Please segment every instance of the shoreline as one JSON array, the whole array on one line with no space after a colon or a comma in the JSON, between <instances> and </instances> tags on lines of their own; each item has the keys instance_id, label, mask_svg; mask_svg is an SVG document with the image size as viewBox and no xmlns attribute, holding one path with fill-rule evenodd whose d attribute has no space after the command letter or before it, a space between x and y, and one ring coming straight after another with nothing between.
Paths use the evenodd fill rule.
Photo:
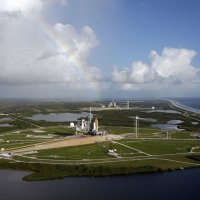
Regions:
<instances>
[{"instance_id":1,"label":"shoreline","mask_svg":"<svg viewBox=\"0 0 200 200\"><path fill-rule=\"evenodd\" d=\"M193 108L187 106L181 103L176 100L174 100L168 99L167 101L171 103L173 106L183 110L197 114L200 114L200 110Z\"/></svg>"},{"instance_id":2,"label":"shoreline","mask_svg":"<svg viewBox=\"0 0 200 200\"><path fill-rule=\"evenodd\" d=\"M198 165L179 167L174 167L162 168L152 165L144 165L136 167L131 166L133 167L128 166L121 168L120 166L116 167L94 166L84 165L74 166L64 165L66 166L60 165L54 165L53 168L46 164L41 165L37 163L33 164L35 165L31 165L24 163L23 167L17 164L13 166L9 165L5 167L5 166L0 165L0 169L1 171L6 170L10 170L20 172L24 172L25 174L22 178L22 180L30 182L41 181L59 180L64 178L75 177L107 177L126 176L135 175L150 174L170 172L184 170L195 169L199 169L200 167L200 163L198 167ZM38 165L43 168L43 167L47 168L44 170L42 169L38 171ZM64 172L60 172L60 169L64 170L62 171Z\"/></svg>"},{"instance_id":3,"label":"shoreline","mask_svg":"<svg viewBox=\"0 0 200 200\"><path fill-rule=\"evenodd\" d=\"M174 149L177 155L168 156L163 155L160 157L152 157L150 156L160 154L159 151L162 147L163 143L159 143L155 148L156 154L154 152L150 155L149 159L143 158L145 159L136 160L137 156L132 158L132 156L125 161L119 160L115 162L109 162L89 163L77 164L73 161L68 164L51 163L29 162L26 159L18 162L14 162L7 160L0 160L0 169L8 169L24 171L29 171L30 173L23 178L23 180L30 181L50 180L55 179L59 179L67 177L97 177L112 176L137 174L152 173L162 172L169 171L191 168L200 168L200 155L199 160L191 159L195 162L187 159L189 158L185 155L178 156L179 150ZM159 104L166 106L168 109L180 111L180 114L190 118L195 119L192 114L196 113L200 114L200 110L196 110L188 107L182 104L175 100L163 99L164 101ZM180 145L181 148L187 148L185 152L190 152L190 149L188 149L188 144ZM199 143L193 145L192 141L190 147L193 148L199 146ZM168 141L166 144L166 148L169 148ZM139 153L141 148L138 145ZM153 140L157 140L157 138L153 138ZM149 148L148 143L146 147ZM124 153L124 159L126 156ZM200 119L197 120L200 121Z\"/></svg>"}]
</instances>

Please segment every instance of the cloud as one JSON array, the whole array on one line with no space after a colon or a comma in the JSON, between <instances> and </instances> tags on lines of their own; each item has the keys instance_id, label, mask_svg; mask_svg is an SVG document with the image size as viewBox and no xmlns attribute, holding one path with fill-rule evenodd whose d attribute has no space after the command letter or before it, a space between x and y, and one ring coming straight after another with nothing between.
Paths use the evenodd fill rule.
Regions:
<instances>
[{"instance_id":1,"label":"cloud","mask_svg":"<svg viewBox=\"0 0 200 200\"><path fill-rule=\"evenodd\" d=\"M109 94L113 92L113 88L122 91L136 91L150 94L153 91L172 94L172 89L176 95L177 91L184 93L197 89L199 92L200 76L200 70L191 63L197 53L193 50L187 49L164 48L160 54L154 50L149 54L150 62L146 63L142 61L134 61L130 67L122 69L114 66L110 79L110 74L103 75L100 69L94 66L89 65L87 60L93 49L100 44L93 29L89 26L84 26L78 29L71 24L58 23L50 24L42 18L43 14L48 13L54 4L58 4L67 6L69 1L63 0L1 0L0 10L0 87L8 88L10 87L17 88L23 88L27 92L31 87L36 93L42 86L52 93L50 88L55 88L55 90L63 89L60 93L65 90L72 91L76 94L75 90L93 90L100 88ZM41 89L42 95L44 90Z\"/></svg>"},{"instance_id":2,"label":"cloud","mask_svg":"<svg viewBox=\"0 0 200 200\"><path fill-rule=\"evenodd\" d=\"M68 5L67 1L65 0L1 0L1 2L0 11L7 12L16 12L14 11L28 12L32 10L38 10L42 9L45 5L52 4L52 3L55 4Z\"/></svg>"},{"instance_id":3,"label":"cloud","mask_svg":"<svg viewBox=\"0 0 200 200\"><path fill-rule=\"evenodd\" d=\"M152 66L155 70L158 75L163 78L167 78L174 77L180 80L185 81L193 79L198 71L193 65L192 67L192 60L196 53L194 50L184 49L164 48L161 55L159 55L156 51L152 51L150 55L152 60Z\"/></svg>"},{"instance_id":4,"label":"cloud","mask_svg":"<svg viewBox=\"0 0 200 200\"><path fill-rule=\"evenodd\" d=\"M99 42L94 31L88 26L84 26L81 30L77 30L73 25L59 23L52 25L37 20L29 11L31 9L40 9L45 5L51 3L64 3L67 1L41 0L23 0L9 1L2 1L2 6L0 12L0 43L0 81L1 85L17 85L36 84L65 83L70 87L74 88L74 83L79 83L83 88L91 87L92 83L101 80L102 76L100 70L93 66L88 65L87 58L90 54L93 48L97 46Z\"/></svg>"},{"instance_id":5,"label":"cloud","mask_svg":"<svg viewBox=\"0 0 200 200\"><path fill-rule=\"evenodd\" d=\"M43 3L42 2L41 0L14 0L16 1L10 0L2 0L1 3L0 11L8 12L19 11L24 12L31 9L39 9L41 8Z\"/></svg>"},{"instance_id":6,"label":"cloud","mask_svg":"<svg viewBox=\"0 0 200 200\"><path fill-rule=\"evenodd\" d=\"M155 51L150 51L150 64L140 61L134 62L130 68L120 69L114 67L112 74L112 81L116 84L123 90L138 90L143 89L156 90L160 90L169 87L179 85L179 87L184 85L188 85L195 84L200 81L200 70L192 65L192 60L196 54L195 50L186 49L164 48L160 55Z\"/></svg>"}]
</instances>

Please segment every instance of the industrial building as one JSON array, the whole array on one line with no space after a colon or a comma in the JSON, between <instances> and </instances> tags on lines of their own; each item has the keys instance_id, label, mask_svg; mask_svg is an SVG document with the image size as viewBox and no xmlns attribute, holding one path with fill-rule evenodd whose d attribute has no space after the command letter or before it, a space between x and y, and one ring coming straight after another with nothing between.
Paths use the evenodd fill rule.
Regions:
<instances>
[{"instance_id":1,"label":"industrial building","mask_svg":"<svg viewBox=\"0 0 200 200\"><path fill-rule=\"evenodd\" d=\"M116 108L117 107L117 103L113 100L113 101L109 103L108 107L111 108Z\"/></svg>"},{"instance_id":2,"label":"industrial building","mask_svg":"<svg viewBox=\"0 0 200 200\"><path fill-rule=\"evenodd\" d=\"M91 135L107 135L107 131L103 130L100 131L99 128L99 122L97 116L94 116L91 112L91 107L90 110L89 116L88 116L84 119L79 120L75 126L73 122L70 123L70 127L72 128L75 127L76 131L76 133L80 132L81 133L89 133Z\"/></svg>"}]
</instances>

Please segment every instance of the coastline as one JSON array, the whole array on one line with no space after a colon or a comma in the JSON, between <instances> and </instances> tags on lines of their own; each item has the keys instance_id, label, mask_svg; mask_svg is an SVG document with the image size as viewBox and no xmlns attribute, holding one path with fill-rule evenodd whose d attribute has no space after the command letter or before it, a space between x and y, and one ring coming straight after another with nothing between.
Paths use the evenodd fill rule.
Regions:
<instances>
[{"instance_id":1,"label":"coastline","mask_svg":"<svg viewBox=\"0 0 200 200\"><path fill-rule=\"evenodd\" d=\"M191 159L193 160L188 160L188 157L185 155L179 156L177 150L177 155L167 157L163 156L162 158L158 157L154 158L152 155L156 154L153 152L148 159L145 158L137 161L136 157L131 158L125 162L123 161L115 162L88 164L76 164L72 160L72 164L55 164L35 162L26 162L26 160L15 163L9 160L0 160L0 169L4 169L23 170L31 172L23 178L23 180L30 181L36 181L45 180L58 179L66 177L83 177L87 176L89 177L93 177L100 176L98 177L111 176L126 175L148 173L153 173L160 172L177 170L191 168L200 167L199 160ZM200 113L200 111L196 112L196 110L181 104L175 100L162 99L165 100L159 104L166 107L163 108L181 111L178 113L185 116L180 117L187 117L195 120L194 113ZM191 150L195 147L199 146L199 143L191 146ZM158 150L163 148L161 143L158 146ZM187 144L180 148L187 148L188 144ZM168 140L165 140L168 147ZM164 139L159 138L162 142ZM143 138L141 141L144 142ZM195 119L199 121L200 119ZM187 149L187 153L189 150Z\"/></svg>"},{"instance_id":2,"label":"coastline","mask_svg":"<svg viewBox=\"0 0 200 200\"><path fill-rule=\"evenodd\" d=\"M188 112L191 112L196 114L200 114L200 110L193 108L187 106L181 103L176 100L174 100L168 99L167 101L171 103L173 106Z\"/></svg>"},{"instance_id":3,"label":"coastline","mask_svg":"<svg viewBox=\"0 0 200 200\"><path fill-rule=\"evenodd\" d=\"M53 165L37 163L15 163L14 165L10 165L8 163L4 165L0 164L0 170L12 170L24 172L26 173L22 180L31 182L34 181L40 181L60 179L70 177L102 177L123 176L141 174L149 174L169 172L180 170L183 170L199 168L200 166L196 165L185 166L179 167L160 167L152 165L143 165L135 167L130 165L121 167L122 166L106 166L102 165L102 166L79 165L75 166L65 165L58 165L60 164Z\"/></svg>"}]
</instances>

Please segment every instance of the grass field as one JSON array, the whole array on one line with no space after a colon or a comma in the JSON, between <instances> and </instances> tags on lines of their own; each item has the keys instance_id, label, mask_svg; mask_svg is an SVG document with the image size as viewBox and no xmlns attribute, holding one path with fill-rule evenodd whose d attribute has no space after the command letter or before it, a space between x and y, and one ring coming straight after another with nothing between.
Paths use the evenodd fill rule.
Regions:
<instances>
[{"instance_id":1,"label":"grass field","mask_svg":"<svg viewBox=\"0 0 200 200\"><path fill-rule=\"evenodd\" d=\"M53 149L42 150L38 151L38 153L30 156L30 159L32 156L36 159L45 159L53 162L53 160L63 160L63 162L69 160L87 160L93 162L93 160L114 158L116 159L135 159L141 157L145 157L144 160L148 158L156 156L160 157L173 156L183 156L186 154L190 154L193 147L195 147L193 153L198 152L200 150L196 147L200 147L200 141L190 141L156 140L121 140L116 143L110 142L105 142L94 144L78 146ZM108 149L116 149L116 154L112 155L108 154ZM105 161L101 160L102 164Z\"/></svg>"},{"instance_id":2,"label":"grass field","mask_svg":"<svg viewBox=\"0 0 200 200\"><path fill-rule=\"evenodd\" d=\"M42 129L48 133L53 134L54 134L58 133L56 134L63 133L63 137L66 133L66 137L67 135L71 135L75 134L76 130L75 132L75 128L69 128L65 126L57 126L53 127L50 127Z\"/></svg>"},{"instance_id":3,"label":"grass field","mask_svg":"<svg viewBox=\"0 0 200 200\"><path fill-rule=\"evenodd\" d=\"M37 114L76 112L88 111L90 106L94 107L92 113L98 117L99 121L100 129L107 130L109 134L114 134L123 136L126 139L118 141L111 141L68 147L40 150L36 154L14 155L12 160L0 159L0 168L7 168L31 170L35 172L26 180L36 180L69 176L95 175L99 176L110 175L161 171L191 167L197 167L200 163L199 159L200 145L200 140L189 140L194 139L191 135L200 131L200 124L193 125L192 122L200 119L200 115L195 115L191 113L184 113L183 110L173 107L168 101L160 100L148 101L140 101L130 102L131 109L102 109L101 104L108 105L109 102L104 101L94 102L0 102L0 113L6 113L6 116L0 116L1 119L6 117L12 120L2 121L0 123L5 123L9 122L14 127L0 127L0 149L4 148L8 151L13 148L22 147L29 145L33 146L42 142L50 142L55 139L63 140L75 134L75 130L67 127L68 122L58 122L34 121L27 117ZM148 118L155 119L157 124L164 124L171 120L183 120L182 124L178 125L178 128L184 128L186 131L168 131L169 139L162 138L166 131L150 127L152 122L143 120L139 120L138 138L135 138L135 122L134 118L136 115L142 118ZM152 105L158 110L175 110L180 112L178 113L146 112L151 110ZM108 154L109 150L117 150L113 153Z\"/></svg>"},{"instance_id":4,"label":"grass field","mask_svg":"<svg viewBox=\"0 0 200 200\"><path fill-rule=\"evenodd\" d=\"M109 142L104 142L102 143L101 143L86 145L79 146L69 147L54 149L42 150L37 153L39 154L36 154L37 158L58 159L72 160L87 159L94 159L109 158L113 158L114 156L109 155L108 152L109 149L115 149L117 150L117 154L120 156L128 155L129 154L133 156L137 152L133 150L126 148L120 145Z\"/></svg>"},{"instance_id":5,"label":"grass field","mask_svg":"<svg viewBox=\"0 0 200 200\"><path fill-rule=\"evenodd\" d=\"M200 146L200 141L183 141L165 140L125 140L124 141L120 141L120 142L129 146L145 152L153 155L168 154L179 153L183 153L190 152L191 148L194 147Z\"/></svg>"}]
</instances>

